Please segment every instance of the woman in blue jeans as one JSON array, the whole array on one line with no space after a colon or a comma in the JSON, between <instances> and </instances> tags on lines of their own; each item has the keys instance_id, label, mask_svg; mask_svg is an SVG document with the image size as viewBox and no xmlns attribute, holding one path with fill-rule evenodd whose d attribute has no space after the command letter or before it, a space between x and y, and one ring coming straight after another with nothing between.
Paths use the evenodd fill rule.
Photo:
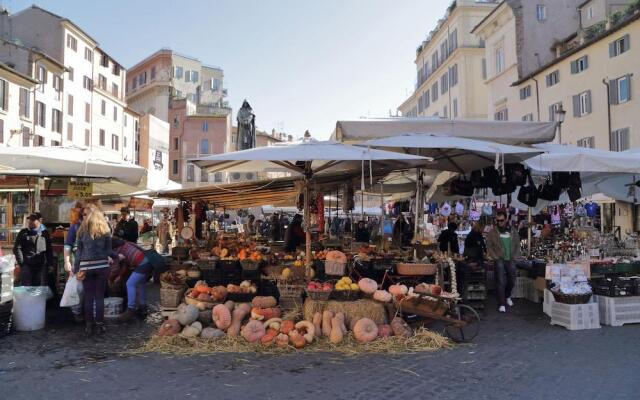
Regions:
<instances>
[{"instance_id":1,"label":"woman in blue jeans","mask_svg":"<svg viewBox=\"0 0 640 400\"><path fill-rule=\"evenodd\" d=\"M142 249L133 243L118 239L113 239L114 252L113 257L125 262L129 269L133 270L126 283L127 291L127 310L121 319L124 321L132 320L135 316L146 317L146 284L153 272L153 268Z\"/></svg>"}]
</instances>

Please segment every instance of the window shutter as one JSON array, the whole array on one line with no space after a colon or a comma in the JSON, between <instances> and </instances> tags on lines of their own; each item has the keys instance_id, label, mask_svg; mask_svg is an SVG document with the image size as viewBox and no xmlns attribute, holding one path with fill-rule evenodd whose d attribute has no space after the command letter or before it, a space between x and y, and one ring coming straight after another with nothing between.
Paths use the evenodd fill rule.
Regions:
<instances>
[{"instance_id":1,"label":"window shutter","mask_svg":"<svg viewBox=\"0 0 640 400\"><path fill-rule=\"evenodd\" d=\"M588 67L588 56L585 56L583 57L584 61L584 69L587 69Z\"/></svg>"},{"instance_id":2,"label":"window shutter","mask_svg":"<svg viewBox=\"0 0 640 400\"><path fill-rule=\"evenodd\" d=\"M547 75L546 78L546 85L547 87L551 86L551 75Z\"/></svg>"},{"instance_id":3,"label":"window shutter","mask_svg":"<svg viewBox=\"0 0 640 400\"><path fill-rule=\"evenodd\" d=\"M26 105L25 107L26 102L25 89L21 88L19 94L19 114L20 116L24 116L26 113Z\"/></svg>"},{"instance_id":4,"label":"window shutter","mask_svg":"<svg viewBox=\"0 0 640 400\"><path fill-rule=\"evenodd\" d=\"M572 95L573 105L573 116L575 117L579 117L581 116L580 109L580 95L574 95L573 97Z\"/></svg>"},{"instance_id":5,"label":"window shutter","mask_svg":"<svg viewBox=\"0 0 640 400\"><path fill-rule=\"evenodd\" d=\"M549 108L549 121L555 121L554 105L550 105Z\"/></svg>"},{"instance_id":6,"label":"window shutter","mask_svg":"<svg viewBox=\"0 0 640 400\"><path fill-rule=\"evenodd\" d=\"M631 35L627 34L623 37L624 41L624 51L628 51L630 48L630 36Z\"/></svg>"},{"instance_id":7,"label":"window shutter","mask_svg":"<svg viewBox=\"0 0 640 400\"><path fill-rule=\"evenodd\" d=\"M610 131L610 149L611 151L615 151L616 149L616 131L612 131L611 133Z\"/></svg>"},{"instance_id":8,"label":"window shutter","mask_svg":"<svg viewBox=\"0 0 640 400\"><path fill-rule=\"evenodd\" d=\"M577 61L571 61L570 65L571 71L572 74L576 74L578 72L577 69Z\"/></svg>"},{"instance_id":9,"label":"window shutter","mask_svg":"<svg viewBox=\"0 0 640 400\"><path fill-rule=\"evenodd\" d=\"M616 56L615 45L616 41L609 43L609 54L610 58L612 58Z\"/></svg>"},{"instance_id":10,"label":"window shutter","mask_svg":"<svg viewBox=\"0 0 640 400\"><path fill-rule=\"evenodd\" d=\"M631 74L627 74L626 77L628 85L628 90L627 88L628 96L628 100L631 100L632 98L632 87L631 78Z\"/></svg>"},{"instance_id":11,"label":"window shutter","mask_svg":"<svg viewBox=\"0 0 640 400\"><path fill-rule=\"evenodd\" d=\"M630 147L630 137L629 132L630 134L630 128L625 128L621 130L620 136L620 142L621 150L628 150Z\"/></svg>"},{"instance_id":12,"label":"window shutter","mask_svg":"<svg viewBox=\"0 0 640 400\"><path fill-rule=\"evenodd\" d=\"M586 92L586 111L589 115L592 111L592 103L591 96L591 92L590 90Z\"/></svg>"},{"instance_id":13,"label":"window shutter","mask_svg":"<svg viewBox=\"0 0 640 400\"><path fill-rule=\"evenodd\" d=\"M618 102L618 84L617 79L615 79L609 81L610 104L614 105L619 103Z\"/></svg>"}]
</instances>

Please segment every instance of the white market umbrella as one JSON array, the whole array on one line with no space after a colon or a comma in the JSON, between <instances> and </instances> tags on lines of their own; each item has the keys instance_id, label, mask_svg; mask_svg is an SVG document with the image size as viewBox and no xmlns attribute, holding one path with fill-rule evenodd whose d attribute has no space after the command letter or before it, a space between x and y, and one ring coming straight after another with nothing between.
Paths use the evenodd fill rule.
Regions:
<instances>
[{"instance_id":1,"label":"white market umbrella","mask_svg":"<svg viewBox=\"0 0 640 400\"><path fill-rule=\"evenodd\" d=\"M498 162L513 163L521 162L543 152L542 150L532 148L509 145L480 140L431 134L407 134L403 135L367 141L361 145L401 150L407 153L414 153L434 158L434 162L428 167L431 169L467 173L488 166L494 165Z\"/></svg>"},{"instance_id":2,"label":"white market umbrella","mask_svg":"<svg viewBox=\"0 0 640 400\"><path fill-rule=\"evenodd\" d=\"M146 169L131 163L110 161L89 150L76 147L1 147L0 152L0 164L14 170L38 170L38 176L49 177L82 177L113 180L132 187L144 187L146 176Z\"/></svg>"},{"instance_id":3,"label":"white market umbrella","mask_svg":"<svg viewBox=\"0 0 640 400\"><path fill-rule=\"evenodd\" d=\"M536 171L564 171L568 172L575 171L582 172L619 173L640 173L640 158L637 152L631 151L617 152L587 148L569 145L549 144L550 143L534 145L532 146L545 152L530 159L525 162L530 168Z\"/></svg>"},{"instance_id":4,"label":"white market umbrella","mask_svg":"<svg viewBox=\"0 0 640 400\"><path fill-rule=\"evenodd\" d=\"M302 141L291 144L287 143L191 159L189 161L212 172L223 170L239 172L246 172L282 170L303 175L305 179L305 209L305 220L309 214L309 181L316 175L322 172L353 171L362 172L364 182L364 167L370 165L384 169L404 169L424 165L432 159L425 157L353 146L333 141L318 141L310 138L307 133ZM311 243L308 219L306 225L306 256L309 263Z\"/></svg>"}]
</instances>

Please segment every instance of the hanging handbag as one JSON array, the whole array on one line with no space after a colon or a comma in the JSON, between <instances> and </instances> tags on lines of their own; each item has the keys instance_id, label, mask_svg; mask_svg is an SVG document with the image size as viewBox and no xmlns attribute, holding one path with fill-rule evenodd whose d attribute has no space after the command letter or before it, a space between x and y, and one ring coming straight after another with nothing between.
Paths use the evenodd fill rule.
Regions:
<instances>
[{"instance_id":1,"label":"hanging handbag","mask_svg":"<svg viewBox=\"0 0 640 400\"><path fill-rule=\"evenodd\" d=\"M570 178L571 176L569 172L552 172L552 180L553 184L559 188L560 190L567 189L569 186L570 182Z\"/></svg>"},{"instance_id":2,"label":"hanging handbag","mask_svg":"<svg viewBox=\"0 0 640 400\"><path fill-rule=\"evenodd\" d=\"M498 184L491 188L494 195L499 196L509 194L514 192L517 186L511 182L506 175L502 174L498 180Z\"/></svg>"},{"instance_id":3,"label":"hanging handbag","mask_svg":"<svg viewBox=\"0 0 640 400\"><path fill-rule=\"evenodd\" d=\"M473 186L471 182L463 178L458 178L451 181L449 191L451 195L458 196L466 196L464 197L472 196L474 192Z\"/></svg>"},{"instance_id":4,"label":"hanging handbag","mask_svg":"<svg viewBox=\"0 0 640 400\"><path fill-rule=\"evenodd\" d=\"M554 225L559 225L561 221L561 217L559 209L556 205L554 213L551 216L551 223Z\"/></svg>"},{"instance_id":5,"label":"hanging handbag","mask_svg":"<svg viewBox=\"0 0 640 400\"><path fill-rule=\"evenodd\" d=\"M456 214L462 216L464 212L464 205L459 201L457 201L454 209Z\"/></svg>"},{"instance_id":6,"label":"hanging handbag","mask_svg":"<svg viewBox=\"0 0 640 400\"><path fill-rule=\"evenodd\" d=\"M447 217L451 215L452 209L451 205L449 203L445 202L440 209L440 214L445 217Z\"/></svg>"},{"instance_id":7,"label":"hanging handbag","mask_svg":"<svg viewBox=\"0 0 640 400\"><path fill-rule=\"evenodd\" d=\"M517 197L518 201L530 207L535 207L537 203L538 199L538 190L535 186L531 176L530 171L527 171L527 178L529 183L528 186L521 186L518 193Z\"/></svg>"},{"instance_id":8,"label":"hanging handbag","mask_svg":"<svg viewBox=\"0 0 640 400\"><path fill-rule=\"evenodd\" d=\"M587 212L583 204L581 203L579 203L576 208L575 211L575 215L579 217L583 217L587 216Z\"/></svg>"},{"instance_id":9,"label":"hanging handbag","mask_svg":"<svg viewBox=\"0 0 640 400\"><path fill-rule=\"evenodd\" d=\"M500 174L498 170L493 166L489 166L482 169L481 173L482 177L481 184L480 188L491 188L495 186L499 183Z\"/></svg>"},{"instance_id":10,"label":"hanging handbag","mask_svg":"<svg viewBox=\"0 0 640 400\"><path fill-rule=\"evenodd\" d=\"M575 202L576 201L582 197L581 188L576 186L570 186L567 190L567 194L571 202Z\"/></svg>"},{"instance_id":11,"label":"hanging handbag","mask_svg":"<svg viewBox=\"0 0 640 400\"><path fill-rule=\"evenodd\" d=\"M507 178L513 185L518 186L522 186L527 183L528 171L524 165L517 163L505 164L505 169Z\"/></svg>"},{"instance_id":12,"label":"hanging handbag","mask_svg":"<svg viewBox=\"0 0 640 400\"><path fill-rule=\"evenodd\" d=\"M473 221L477 221L480 220L480 213L477 209L477 206L475 198L472 198L471 209L470 207L469 216L469 220Z\"/></svg>"},{"instance_id":13,"label":"hanging handbag","mask_svg":"<svg viewBox=\"0 0 640 400\"><path fill-rule=\"evenodd\" d=\"M543 200L552 201L558 201L562 190L548 179L538 188L538 198Z\"/></svg>"},{"instance_id":14,"label":"hanging handbag","mask_svg":"<svg viewBox=\"0 0 640 400\"><path fill-rule=\"evenodd\" d=\"M491 203L486 202L486 203L483 204L482 209L482 214L486 216L492 216L493 214L493 207Z\"/></svg>"}]
</instances>

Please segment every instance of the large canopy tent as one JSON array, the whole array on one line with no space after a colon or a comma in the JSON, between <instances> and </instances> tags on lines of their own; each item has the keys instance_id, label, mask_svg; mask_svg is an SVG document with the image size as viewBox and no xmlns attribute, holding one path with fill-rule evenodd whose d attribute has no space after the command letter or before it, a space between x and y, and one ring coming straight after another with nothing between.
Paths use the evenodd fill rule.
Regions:
<instances>
[{"instance_id":1,"label":"large canopy tent","mask_svg":"<svg viewBox=\"0 0 640 400\"><path fill-rule=\"evenodd\" d=\"M527 160L526 164L535 171L573 171L603 173L640 173L640 157L638 153L632 151L618 152L593 149L575 146L545 143L532 146L545 152Z\"/></svg>"},{"instance_id":2,"label":"large canopy tent","mask_svg":"<svg viewBox=\"0 0 640 400\"><path fill-rule=\"evenodd\" d=\"M471 120L462 120L435 118L418 118L396 117L394 118L366 119L338 121L331 139L347 143L357 143L363 141L407 134L436 134L446 136L467 138L490 141L504 144L521 145L550 142L554 139L556 128L556 122L518 122Z\"/></svg>"},{"instance_id":3,"label":"large canopy tent","mask_svg":"<svg viewBox=\"0 0 640 400\"><path fill-rule=\"evenodd\" d=\"M333 141L318 141L311 138L307 132L303 140L293 144L282 144L192 159L193 163L212 172L223 170L232 171L267 171L272 168L283 170L303 177L305 226L306 234L306 251L307 263L311 262L311 235L308 218L309 214L309 181L320 173L339 173L358 172L361 176L363 187L365 179L365 168L368 168L371 181L374 174L394 170L412 168L427 164L430 158L347 145Z\"/></svg>"}]
</instances>

